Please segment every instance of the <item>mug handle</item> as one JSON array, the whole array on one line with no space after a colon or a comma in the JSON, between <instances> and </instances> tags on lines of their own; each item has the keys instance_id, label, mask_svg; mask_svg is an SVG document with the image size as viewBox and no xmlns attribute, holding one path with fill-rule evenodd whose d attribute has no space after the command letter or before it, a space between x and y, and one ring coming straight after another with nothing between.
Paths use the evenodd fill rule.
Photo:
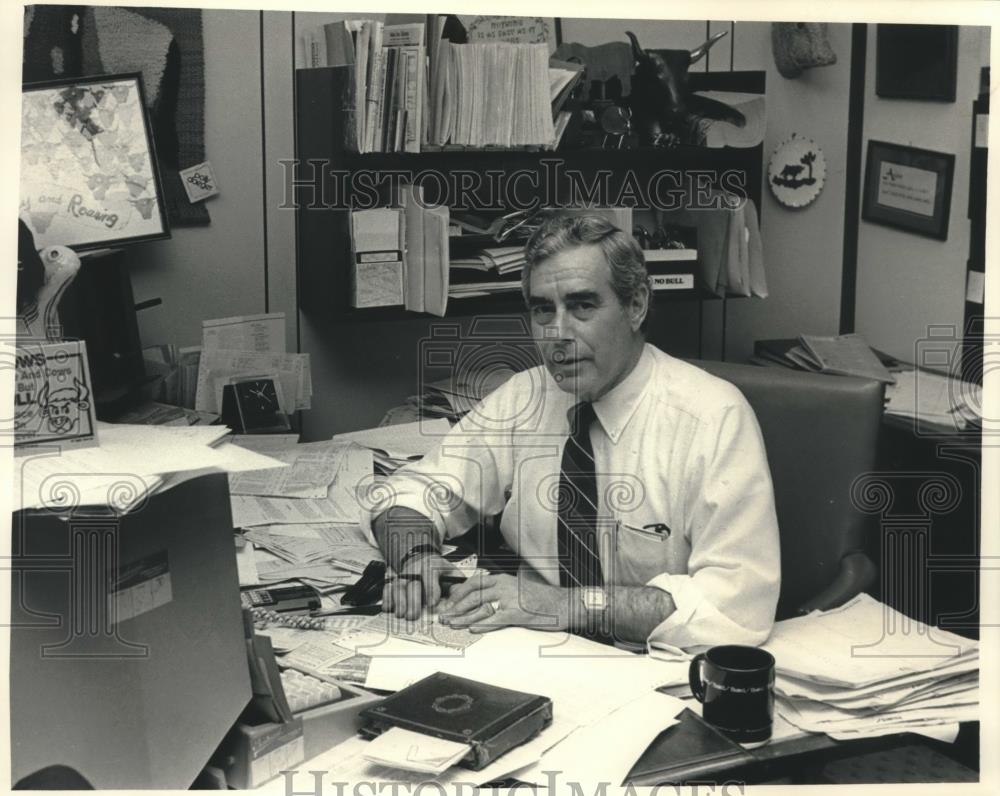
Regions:
<instances>
[{"instance_id":1,"label":"mug handle","mask_svg":"<svg viewBox=\"0 0 1000 796\"><path fill-rule=\"evenodd\" d=\"M698 653L691 661L689 668L689 683L691 691L694 696L698 701L703 703L705 698L705 690L702 678L701 666L705 659L705 653Z\"/></svg>"}]
</instances>

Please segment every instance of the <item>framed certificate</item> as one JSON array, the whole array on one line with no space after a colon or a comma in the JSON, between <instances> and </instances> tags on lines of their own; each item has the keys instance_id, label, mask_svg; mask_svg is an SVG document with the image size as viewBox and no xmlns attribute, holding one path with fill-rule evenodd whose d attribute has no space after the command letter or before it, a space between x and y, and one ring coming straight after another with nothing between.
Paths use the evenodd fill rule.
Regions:
<instances>
[{"instance_id":1,"label":"framed certificate","mask_svg":"<svg viewBox=\"0 0 1000 796\"><path fill-rule=\"evenodd\" d=\"M868 146L863 198L862 219L941 240L947 240L955 155L879 141L870 140Z\"/></svg>"},{"instance_id":2,"label":"framed certificate","mask_svg":"<svg viewBox=\"0 0 1000 796\"><path fill-rule=\"evenodd\" d=\"M160 177L140 73L68 79L24 85L21 124L21 167L19 215L33 232L36 248L62 244L77 250L101 248L170 236L162 198Z\"/></svg>"}]
</instances>

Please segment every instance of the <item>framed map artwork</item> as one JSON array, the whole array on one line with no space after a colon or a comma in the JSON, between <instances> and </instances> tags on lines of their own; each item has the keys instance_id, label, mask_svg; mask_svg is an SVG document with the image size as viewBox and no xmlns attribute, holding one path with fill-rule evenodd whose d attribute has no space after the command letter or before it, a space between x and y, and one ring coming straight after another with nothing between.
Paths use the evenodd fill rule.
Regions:
<instances>
[{"instance_id":1,"label":"framed map artwork","mask_svg":"<svg viewBox=\"0 0 1000 796\"><path fill-rule=\"evenodd\" d=\"M146 109L141 77L139 73L81 78L24 85L22 97L20 194L19 215L31 229L38 249L51 245L65 245L77 250L101 248L170 236L163 204L160 177Z\"/></svg>"}]
</instances>

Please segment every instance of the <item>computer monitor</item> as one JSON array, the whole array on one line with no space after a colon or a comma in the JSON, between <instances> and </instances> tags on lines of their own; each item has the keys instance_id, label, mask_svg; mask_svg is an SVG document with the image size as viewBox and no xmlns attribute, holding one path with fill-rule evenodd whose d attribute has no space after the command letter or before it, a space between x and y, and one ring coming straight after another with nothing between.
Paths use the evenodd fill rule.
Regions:
<instances>
[{"instance_id":1,"label":"computer monitor","mask_svg":"<svg viewBox=\"0 0 1000 796\"><path fill-rule=\"evenodd\" d=\"M10 681L11 784L55 764L73 770L96 788L189 788L248 701L251 691L244 639L226 474L213 474L190 480L148 500L143 506L123 516L90 506L62 512L28 511L13 514ZM129 476L124 473L117 488L130 489Z\"/></svg>"}]
</instances>

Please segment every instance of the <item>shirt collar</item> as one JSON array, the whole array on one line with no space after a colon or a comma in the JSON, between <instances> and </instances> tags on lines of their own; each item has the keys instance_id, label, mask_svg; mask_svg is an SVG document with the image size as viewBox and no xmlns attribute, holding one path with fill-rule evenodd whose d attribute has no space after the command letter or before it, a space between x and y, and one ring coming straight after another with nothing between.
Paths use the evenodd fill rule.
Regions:
<instances>
[{"instance_id":1,"label":"shirt collar","mask_svg":"<svg viewBox=\"0 0 1000 796\"><path fill-rule=\"evenodd\" d=\"M608 437L616 444L645 394L652 369L652 357L648 344L644 344L640 358L630 373L617 385L593 404L596 415Z\"/></svg>"}]
</instances>

